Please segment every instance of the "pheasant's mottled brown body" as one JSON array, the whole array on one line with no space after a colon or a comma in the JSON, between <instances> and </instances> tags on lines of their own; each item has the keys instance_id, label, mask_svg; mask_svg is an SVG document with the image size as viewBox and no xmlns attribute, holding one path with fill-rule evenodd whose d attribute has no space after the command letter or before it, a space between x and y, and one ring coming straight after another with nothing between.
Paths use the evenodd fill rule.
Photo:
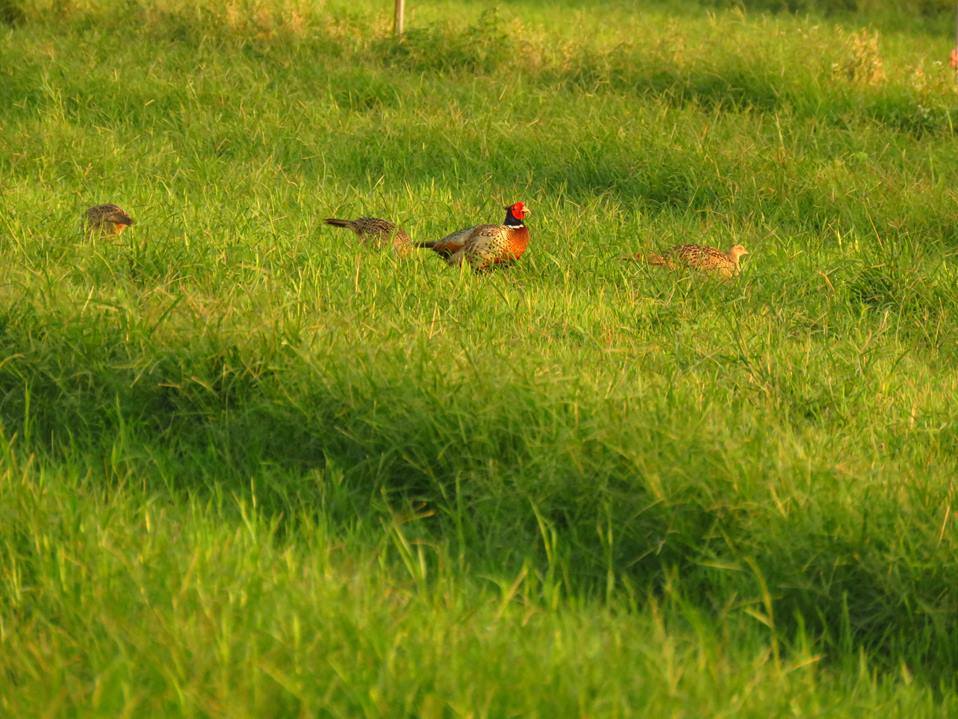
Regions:
<instances>
[{"instance_id":1,"label":"pheasant's mottled brown body","mask_svg":"<svg viewBox=\"0 0 958 719\"><path fill-rule=\"evenodd\" d=\"M104 204L91 207L86 212L86 219L88 228L95 231L118 235L127 227L134 224L134 220L118 206L113 204Z\"/></svg>"},{"instance_id":2,"label":"pheasant's mottled brown body","mask_svg":"<svg viewBox=\"0 0 958 719\"><path fill-rule=\"evenodd\" d=\"M361 242L377 249L384 249L391 247L398 254L404 255L411 251L412 242L408 234L394 223L383 219L370 217L361 217L354 220L347 220L332 218L326 218L325 223L332 226L348 228L354 232Z\"/></svg>"},{"instance_id":3,"label":"pheasant's mottled brown body","mask_svg":"<svg viewBox=\"0 0 958 719\"><path fill-rule=\"evenodd\" d=\"M740 271L739 258L749 252L741 245L735 245L726 252L711 247L693 244L687 244L674 247L659 254L652 254L644 256L638 255L637 259L643 259L650 265L661 266L671 269L687 267L728 278L738 275Z\"/></svg>"},{"instance_id":4,"label":"pheasant's mottled brown body","mask_svg":"<svg viewBox=\"0 0 958 719\"><path fill-rule=\"evenodd\" d=\"M444 258L451 265L460 265L466 260L476 271L482 271L497 265L510 264L519 259L528 247L530 236L528 229L522 222L529 211L522 202L507 207L506 221L500 225L487 224L463 229L437 241L424 243L418 246L431 249Z\"/></svg>"}]
</instances>

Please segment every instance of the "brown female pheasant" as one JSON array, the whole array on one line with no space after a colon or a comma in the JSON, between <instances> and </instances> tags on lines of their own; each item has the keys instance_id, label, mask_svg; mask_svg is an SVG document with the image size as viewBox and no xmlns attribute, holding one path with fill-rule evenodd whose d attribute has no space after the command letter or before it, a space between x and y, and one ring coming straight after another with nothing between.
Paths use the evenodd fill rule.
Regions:
<instances>
[{"instance_id":1,"label":"brown female pheasant","mask_svg":"<svg viewBox=\"0 0 958 719\"><path fill-rule=\"evenodd\" d=\"M412 247L412 242L408 234L394 223L383 219L370 217L361 217L354 220L347 220L332 218L325 219L325 223L332 226L350 229L359 239L361 243L366 244L376 249L384 249L391 246L394 252L401 255L408 254Z\"/></svg>"},{"instance_id":2,"label":"brown female pheasant","mask_svg":"<svg viewBox=\"0 0 958 719\"><path fill-rule=\"evenodd\" d=\"M444 258L449 265L461 265L465 260L477 271L482 271L499 264L510 264L518 260L527 249L530 235L523 221L530 211L521 201L506 207L507 214L504 223L500 225L488 224L463 229L436 241L420 243L416 246L431 249Z\"/></svg>"},{"instance_id":3,"label":"brown female pheasant","mask_svg":"<svg viewBox=\"0 0 958 719\"><path fill-rule=\"evenodd\" d=\"M750 254L742 245L734 245L726 252L711 247L693 244L685 244L668 249L660 254L638 255L634 259L643 259L650 265L665 267L671 269L686 267L728 278L738 275L740 271L739 260L743 255Z\"/></svg>"},{"instance_id":4,"label":"brown female pheasant","mask_svg":"<svg viewBox=\"0 0 958 719\"><path fill-rule=\"evenodd\" d=\"M129 226L133 225L134 221L128 214L115 204L104 204L91 207L86 212L86 219L87 225L90 230L117 235Z\"/></svg>"}]
</instances>

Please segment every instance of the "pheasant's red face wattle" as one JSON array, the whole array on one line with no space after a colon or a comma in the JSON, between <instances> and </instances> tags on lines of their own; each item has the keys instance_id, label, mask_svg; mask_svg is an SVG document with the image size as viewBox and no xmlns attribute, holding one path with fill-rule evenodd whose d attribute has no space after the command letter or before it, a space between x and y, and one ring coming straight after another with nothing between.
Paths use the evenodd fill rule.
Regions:
<instances>
[{"instance_id":1,"label":"pheasant's red face wattle","mask_svg":"<svg viewBox=\"0 0 958 719\"><path fill-rule=\"evenodd\" d=\"M510 209L514 217L520 220L524 219L527 212L524 203L520 201L513 204Z\"/></svg>"}]
</instances>

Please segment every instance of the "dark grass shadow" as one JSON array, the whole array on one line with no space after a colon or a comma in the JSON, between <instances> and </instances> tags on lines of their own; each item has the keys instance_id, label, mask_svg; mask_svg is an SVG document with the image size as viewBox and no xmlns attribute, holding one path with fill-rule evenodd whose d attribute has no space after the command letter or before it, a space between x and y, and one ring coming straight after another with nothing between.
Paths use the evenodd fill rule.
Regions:
<instances>
[{"instance_id":1,"label":"dark grass shadow","mask_svg":"<svg viewBox=\"0 0 958 719\"><path fill-rule=\"evenodd\" d=\"M435 516L419 526L429 537L458 537L459 550L478 564L516 570L532 555L543 573L553 572L571 595L605 597L610 575L622 578L641 596L663 592L670 577L678 577L690 596L717 608L732 594L752 595L754 581L746 575L733 580L709 567L752 556L776 602L779 632L809 630L835 648L843 640L888 658L890 671L906 655L911 670L936 675L958 668L958 650L949 639L958 629L958 618L947 609L958 600L958 563L932 560L934 539L925 533L903 541L899 495L877 496L858 513L779 516L754 504L761 492L740 494L741 470L694 416L678 433L667 402L634 409L617 400L576 406L553 403L528 386L509 386L497 400L453 384L430 389L428 381L409 382L397 375L375 376L329 362L303 367L295 354L256 355L232 345L181 345L141 357L122 328L106 324L89 331L60 325L21 306L0 313L0 352L11 359L0 366L0 417L7 432L18 431L21 450L49 457L86 457L105 482L119 465L144 482L163 474L153 490L203 491L196 478L227 494L247 493L251 477L259 477L258 506L295 533L295 507L338 507L343 523L384 521L383 507L412 507ZM933 491L912 500L912 516L937 513L941 498ZM338 476L336 487L316 479L317 474Z\"/></svg>"}]
</instances>

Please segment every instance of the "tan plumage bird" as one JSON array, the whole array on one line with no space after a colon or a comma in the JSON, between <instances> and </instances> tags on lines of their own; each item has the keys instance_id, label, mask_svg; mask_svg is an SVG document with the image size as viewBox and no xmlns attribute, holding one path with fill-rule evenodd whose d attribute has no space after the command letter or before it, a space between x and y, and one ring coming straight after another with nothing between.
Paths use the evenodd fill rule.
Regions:
<instances>
[{"instance_id":1,"label":"tan plumage bird","mask_svg":"<svg viewBox=\"0 0 958 719\"><path fill-rule=\"evenodd\" d=\"M115 204L104 204L91 207L86 211L86 219L87 227L92 231L98 231L107 234L119 235L124 229L134 224L134 220L123 210Z\"/></svg>"},{"instance_id":2,"label":"tan plumage bird","mask_svg":"<svg viewBox=\"0 0 958 719\"><path fill-rule=\"evenodd\" d=\"M659 254L637 255L632 259L642 260L651 265L675 269L686 267L698 270L726 278L730 278L738 275L740 271L740 257L750 253L741 245L735 244L726 252L711 247L694 244L684 244L666 250Z\"/></svg>"},{"instance_id":3,"label":"tan plumage bird","mask_svg":"<svg viewBox=\"0 0 958 719\"><path fill-rule=\"evenodd\" d=\"M370 217L361 217L354 220L348 220L333 218L326 218L325 223L331 226L350 229L359 238L360 242L376 249L385 249L392 246L393 251L400 255L407 255L412 250L412 240L404 230L388 220Z\"/></svg>"}]
</instances>

